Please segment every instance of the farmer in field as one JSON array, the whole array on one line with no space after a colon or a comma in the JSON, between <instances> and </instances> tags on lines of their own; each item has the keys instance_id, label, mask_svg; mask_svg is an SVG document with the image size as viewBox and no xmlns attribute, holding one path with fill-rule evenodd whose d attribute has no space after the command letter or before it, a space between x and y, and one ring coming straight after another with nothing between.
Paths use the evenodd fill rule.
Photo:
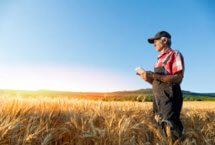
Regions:
<instances>
[{"instance_id":1,"label":"farmer in field","mask_svg":"<svg viewBox=\"0 0 215 145\"><path fill-rule=\"evenodd\" d=\"M179 138L182 136L183 126L180 120L180 114L183 102L183 98L181 90L180 85L182 81L184 73L184 62L182 54L178 51L171 49L171 36L168 32L162 31L156 34L154 38L147 39L149 43L154 44L156 51L160 52L160 54L157 58L157 61L154 66L154 72L148 71L144 72L140 75L142 79L152 84L153 88L153 111L155 114L155 118L158 123L162 126L166 135L174 140Z\"/></svg>"}]
</instances>

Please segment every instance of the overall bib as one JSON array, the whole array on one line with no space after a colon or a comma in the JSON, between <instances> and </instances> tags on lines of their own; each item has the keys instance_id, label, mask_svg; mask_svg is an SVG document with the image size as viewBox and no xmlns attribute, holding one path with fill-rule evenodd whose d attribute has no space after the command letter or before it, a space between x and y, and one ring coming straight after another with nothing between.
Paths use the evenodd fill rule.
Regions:
<instances>
[{"instance_id":1,"label":"overall bib","mask_svg":"<svg viewBox=\"0 0 215 145\"><path fill-rule=\"evenodd\" d=\"M154 94L153 103L153 112L158 115L159 115L159 124L163 127L167 124L171 126L171 130L175 130L180 136L182 135L183 127L179 117L180 117L181 107L182 109L183 98L180 86L179 84L175 84L165 83L158 80L154 80L153 83L153 96ZM154 72L157 74L161 75L165 75L165 68L162 66L154 69Z\"/></svg>"}]
</instances>

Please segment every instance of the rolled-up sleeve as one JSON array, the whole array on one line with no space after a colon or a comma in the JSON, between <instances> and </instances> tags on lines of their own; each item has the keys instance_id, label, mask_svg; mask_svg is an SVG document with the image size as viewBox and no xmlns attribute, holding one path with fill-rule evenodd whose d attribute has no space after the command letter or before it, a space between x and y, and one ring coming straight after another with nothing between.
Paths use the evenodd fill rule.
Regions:
<instances>
[{"instance_id":1,"label":"rolled-up sleeve","mask_svg":"<svg viewBox=\"0 0 215 145\"><path fill-rule=\"evenodd\" d=\"M172 66L172 74L177 74L175 73L181 72L184 77L184 72L185 68L184 63L184 59L182 55L179 51L176 51L174 59Z\"/></svg>"}]
</instances>

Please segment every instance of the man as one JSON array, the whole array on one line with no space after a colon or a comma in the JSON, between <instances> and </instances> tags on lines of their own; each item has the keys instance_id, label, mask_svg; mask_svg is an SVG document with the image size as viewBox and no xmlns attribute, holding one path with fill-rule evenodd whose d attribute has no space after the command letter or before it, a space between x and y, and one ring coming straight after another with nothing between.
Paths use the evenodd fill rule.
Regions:
<instances>
[{"instance_id":1,"label":"man","mask_svg":"<svg viewBox=\"0 0 215 145\"><path fill-rule=\"evenodd\" d=\"M161 52L156 63L154 66L154 72L148 71L144 72L140 74L141 78L149 83L153 85L153 111L155 114L155 118L162 127L166 135L174 140L178 139L182 136L183 126L180 120L180 115L183 99L182 93L180 88L180 84L182 81L184 74L184 62L182 54L178 51L173 50L169 47L171 47L171 35L165 31L161 31L156 34L154 38L148 39L148 42L154 44L156 51Z\"/></svg>"}]
</instances>

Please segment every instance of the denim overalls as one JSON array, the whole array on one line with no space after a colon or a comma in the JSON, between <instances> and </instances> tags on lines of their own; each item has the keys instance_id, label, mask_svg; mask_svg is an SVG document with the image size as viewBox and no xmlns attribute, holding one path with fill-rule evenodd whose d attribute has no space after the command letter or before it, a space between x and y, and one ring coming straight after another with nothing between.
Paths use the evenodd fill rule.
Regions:
<instances>
[{"instance_id":1,"label":"denim overalls","mask_svg":"<svg viewBox=\"0 0 215 145\"><path fill-rule=\"evenodd\" d=\"M158 80L154 80L153 83L153 97L154 95L153 102L153 112L158 115L159 115L159 124L162 125L163 129L165 126L165 124L167 124L171 126L171 130L175 130L180 136L182 135L183 127L183 126L180 120L180 114L182 106L183 101L183 97L180 86L179 84L175 84L165 83ZM162 66L154 69L154 72L157 74L161 75L165 75L165 68Z\"/></svg>"}]
</instances>

